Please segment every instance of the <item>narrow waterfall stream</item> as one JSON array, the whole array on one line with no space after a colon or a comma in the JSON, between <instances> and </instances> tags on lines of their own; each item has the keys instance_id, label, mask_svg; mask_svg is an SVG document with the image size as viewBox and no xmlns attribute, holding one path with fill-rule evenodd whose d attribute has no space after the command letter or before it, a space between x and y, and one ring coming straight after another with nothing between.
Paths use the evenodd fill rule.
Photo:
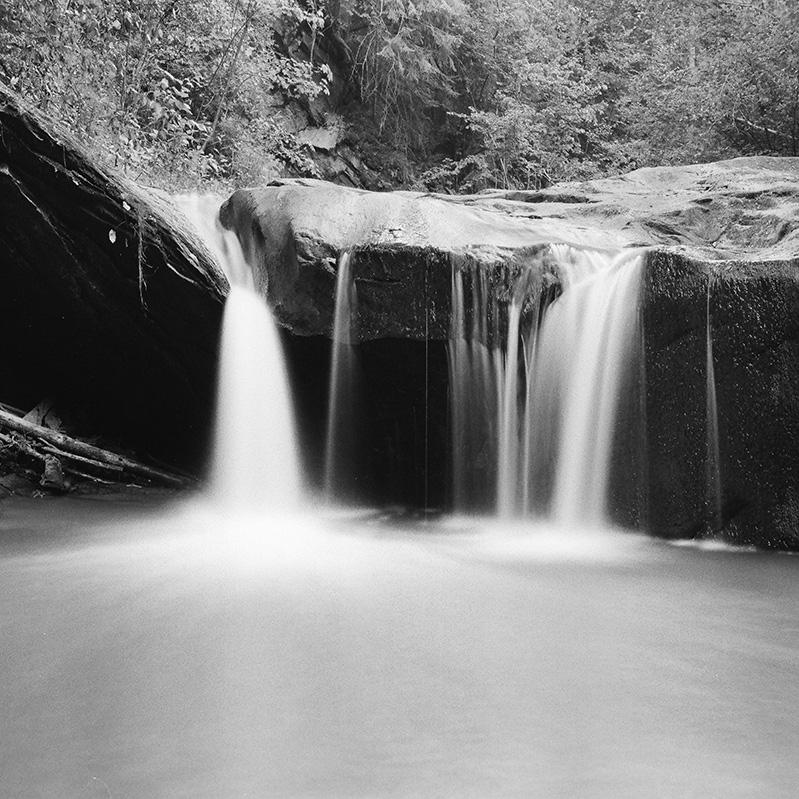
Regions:
<instances>
[{"instance_id":1,"label":"narrow waterfall stream","mask_svg":"<svg viewBox=\"0 0 799 799\"><path fill-rule=\"evenodd\" d=\"M541 380L562 381L561 422L557 448L558 454L552 510L555 521L564 525L580 522L594 524L605 522L605 499L622 375L629 362L630 349L636 341L637 298L643 261L640 255L624 253L614 258L599 254L571 251L571 258L563 257L565 285L564 292L545 319L540 338L542 351L547 350L547 360L540 370Z\"/></svg>"},{"instance_id":2,"label":"narrow waterfall stream","mask_svg":"<svg viewBox=\"0 0 799 799\"><path fill-rule=\"evenodd\" d=\"M713 277L710 272L707 279L706 316L706 421L707 431L706 452L706 505L707 509L706 536L716 536L722 531L722 497L720 444L719 440L718 409L714 359L712 303Z\"/></svg>"},{"instance_id":3,"label":"narrow waterfall stream","mask_svg":"<svg viewBox=\"0 0 799 799\"><path fill-rule=\"evenodd\" d=\"M223 324L214 446L210 477L209 493L214 500L234 510L298 507L302 493L302 481L291 400L281 347L275 323L264 301L254 291L234 284L227 299Z\"/></svg>"},{"instance_id":4,"label":"narrow waterfall stream","mask_svg":"<svg viewBox=\"0 0 799 799\"><path fill-rule=\"evenodd\" d=\"M357 380L355 362L353 328L357 311L357 294L351 268L350 255L344 252L339 259L336 277L335 305L331 347L331 363L328 399L324 473L324 492L327 503L339 502L351 492L349 469L355 453L354 442L360 421L356 416L357 394Z\"/></svg>"}]
</instances>

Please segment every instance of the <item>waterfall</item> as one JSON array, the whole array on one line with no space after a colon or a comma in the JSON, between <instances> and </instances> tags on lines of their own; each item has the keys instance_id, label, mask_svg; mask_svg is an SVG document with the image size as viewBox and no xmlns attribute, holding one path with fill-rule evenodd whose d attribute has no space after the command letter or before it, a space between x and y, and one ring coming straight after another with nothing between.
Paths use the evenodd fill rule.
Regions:
<instances>
[{"instance_id":1,"label":"waterfall","mask_svg":"<svg viewBox=\"0 0 799 799\"><path fill-rule=\"evenodd\" d=\"M290 507L298 504L301 493L301 479L294 427L293 413L278 332L267 306L259 295L245 287L233 286L226 302L221 346L216 423L210 485L211 494L220 502L239 508Z\"/></svg>"},{"instance_id":2,"label":"waterfall","mask_svg":"<svg viewBox=\"0 0 799 799\"><path fill-rule=\"evenodd\" d=\"M500 386L500 403L497 482L497 508L499 515L506 517L517 514L526 504L525 491L528 481L525 477L526 465L529 460L530 448L520 430L520 425L527 402L519 403L520 376L519 347L521 336L521 318L525 299L530 296L534 286L537 290L540 285L540 273L527 268L513 286L508 309L506 356L496 364L502 375ZM532 371L527 366L535 347L536 326L531 324L530 331L523 343L525 379L523 380L527 392L532 384ZM529 423L524 426L529 429Z\"/></svg>"},{"instance_id":3,"label":"waterfall","mask_svg":"<svg viewBox=\"0 0 799 799\"><path fill-rule=\"evenodd\" d=\"M499 409L500 352L492 346L489 331L489 317L494 318L495 305L492 301L486 272L470 273L469 298L467 302L465 274L453 266L452 279L452 331L448 351L450 392L452 457L451 466L454 508L459 511L479 510L487 503L489 491L493 501L492 478L497 468L497 424ZM482 313L473 312L474 307L482 309Z\"/></svg>"},{"instance_id":4,"label":"waterfall","mask_svg":"<svg viewBox=\"0 0 799 799\"><path fill-rule=\"evenodd\" d=\"M252 510L296 507L301 500L303 483L288 376L277 326L271 312L262 296L256 290L253 272L243 253L237 236L220 225L217 216L218 205L203 198L177 198L178 205L217 258L231 285L224 311L220 349L216 415L208 494L217 504L239 510Z\"/></svg>"},{"instance_id":5,"label":"waterfall","mask_svg":"<svg viewBox=\"0 0 799 799\"><path fill-rule=\"evenodd\" d=\"M634 337L641 257L628 254L612 259L597 253L581 253L570 261L572 268L564 270L566 284L564 293L545 322L547 329L541 331L542 340L550 339L560 362L554 366L563 384L562 413L552 511L554 518L561 523L598 523L604 521L606 492L621 379Z\"/></svg>"},{"instance_id":6,"label":"waterfall","mask_svg":"<svg viewBox=\"0 0 799 799\"><path fill-rule=\"evenodd\" d=\"M612 255L554 243L510 264L496 264L487 270L468 263L452 264L452 331L449 345L452 502L457 512L492 511L504 517L540 515L566 526L604 523L620 391L636 338L637 301L643 257L638 250ZM303 482L298 457L292 407L278 333L268 307L256 291L254 277L235 235L208 220L207 203L189 202L188 213L224 267L232 286L225 310L221 348L217 415L209 494L223 504L253 508L295 506L300 502ZM349 253L342 253L337 268L324 465L324 490L328 501L352 498L357 480L357 382L353 327L357 314L357 296ZM708 389L712 382L712 344L708 327Z\"/></svg>"},{"instance_id":7,"label":"waterfall","mask_svg":"<svg viewBox=\"0 0 799 799\"><path fill-rule=\"evenodd\" d=\"M706 426L707 430L706 449L706 534L710 536L720 535L722 526L722 496L721 485L717 398L713 346L713 333L711 303L713 283L713 275L709 271L707 280L706 297Z\"/></svg>"},{"instance_id":8,"label":"waterfall","mask_svg":"<svg viewBox=\"0 0 799 799\"><path fill-rule=\"evenodd\" d=\"M603 524L619 394L636 337L637 301L643 257L638 251L614 255L556 244L505 274L491 292L485 273L454 268L452 330L449 355L452 408L453 503L457 511L475 510L475 490L489 472L496 475L493 494L481 506L503 516L545 514L561 525ZM542 294L544 262L554 264L563 292L553 300Z\"/></svg>"},{"instance_id":9,"label":"waterfall","mask_svg":"<svg viewBox=\"0 0 799 799\"><path fill-rule=\"evenodd\" d=\"M352 328L357 308L357 297L349 253L345 252L339 257L336 279L334 313L331 346L331 364L329 388L324 475L324 490L327 501L331 503L342 496L352 492L351 473L356 447L355 442L359 421L356 417L356 370Z\"/></svg>"}]
</instances>

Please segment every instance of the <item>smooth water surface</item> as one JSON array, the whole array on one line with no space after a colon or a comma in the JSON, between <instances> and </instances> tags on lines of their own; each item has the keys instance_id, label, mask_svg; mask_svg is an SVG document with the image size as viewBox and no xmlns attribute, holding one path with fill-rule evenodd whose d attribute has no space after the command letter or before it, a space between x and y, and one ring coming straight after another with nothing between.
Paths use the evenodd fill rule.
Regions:
<instances>
[{"instance_id":1,"label":"smooth water surface","mask_svg":"<svg viewBox=\"0 0 799 799\"><path fill-rule=\"evenodd\" d=\"M218 799L252 797L699 797L780 799L795 796L799 777L799 588L796 557L678 547L632 535L591 532L569 534L466 520L421 525L371 514L224 518L197 508L168 511L114 502L5 501L0 509L0 566L2 646L0 653L0 796L17 798Z\"/></svg>"}]
</instances>

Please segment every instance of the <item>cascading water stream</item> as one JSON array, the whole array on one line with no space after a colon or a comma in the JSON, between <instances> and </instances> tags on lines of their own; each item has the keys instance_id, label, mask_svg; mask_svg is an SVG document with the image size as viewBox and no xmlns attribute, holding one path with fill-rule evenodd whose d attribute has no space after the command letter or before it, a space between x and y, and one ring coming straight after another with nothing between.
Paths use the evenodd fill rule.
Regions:
<instances>
[{"instance_id":1,"label":"cascading water stream","mask_svg":"<svg viewBox=\"0 0 799 799\"><path fill-rule=\"evenodd\" d=\"M499 406L500 404L497 482L497 510L500 516L507 517L515 515L524 507L524 488L527 484L524 465L529 458L529 447L525 443L520 427L524 413L524 404L519 402L520 370L524 368L527 378L524 383L527 390L532 383L532 371L528 369L528 349L534 349L534 341L529 341L530 335L522 340L521 329L521 317L525 299L533 293L533 287L540 288L540 275L532 270L527 270L520 277L513 288L508 309L508 322L507 345L504 359L496 364L498 372L501 376ZM519 346L521 342L524 362L519 364Z\"/></svg>"},{"instance_id":2,"label":"cascading water stream","mask_svg":"<svg viewBox=\"0 0 799 799\"><path fill-rule=\"evenodd\" d=\"M215 504L239 511L294 508L299 505L304 490L288 377L276 323L263 297L256 291L254 276L234 232L223 229L217 219L217 206L200 197L179 198L179 205L219 261L231 285L223 316L213 452L207 493Z\"/></svg>"},{"instance_id":3,"label":"cascading water stream","mask_svg":"<svg viewBox=\"0 0 799 799\"><path fill-rule=\"evenodd\" d=\"M519 460L518 411L518 359L519 329L521 310L521 296L515 292L509 308L507 350L502 367L503 378L500 389L499 444L498 450L497 489L497 509L500 516L511 516L514 510L518 493L517 487L518 475L515 468Z\"/></svg>"},{"instance_id":4,"label":"cascading water stream","mask_svg":"<svg viewBox=\"0 0 799 799\"><path fill-rule=\"evenodd\" d=\"M289 508L298 506L301 496L301 473L294 429L293 411L278 333L273 319L262 297L247 288L233 285L225 306L222 337L214 445L209 491L217 502L240 509Z\"/></svg>"},{"instance_id":5,"label":"cascading water stream","mask_svg":"<svg viewBox=\"0 0 799 799\"><path fill-rule=\"evenodd\" d=\"M612 260L599 253L581 253L571 261L573 269L564 269L566 285L563 294L553 306L541 332L542 340L550 339L558 362L548 365L559 370L553 379L562 381L564 391L561 407L561 419L554 493L551 508L553 518L561 524L602 523L605 516L605 501L622 372L628 362L637 314L637 297L641 261L639 256L627 254Z\"/></svg>"},{"instance_id":6,"label":"cascading water stream","mask_svg":"<svg viewBox=\"0 0 799 799\"><path fill-rule=\"evenodd\" d=\"M324 473L324 491L326 500L331 503L352 491L349 476L355 447L354 443L358 422L355 418L356 390L355 357L352 328L357 308L357 296L355 284L352 274L350 253L344 252L339 259L336 280L334 314L331 347L331 367L329 388Z\"/></svg>"},{"instance_id":7,"label":"cascading water stream","mask_svg":"<svg viewBox=\"0 0 799 799\"><path fill-rule=\"evenodd\" d=\"M706 299L706 420L707 430L706 453L706 535L715 536L721 533L722 523L722 497L720 467L720 455L717 400L713 345L713 331L711 305L713 282L713 275L709 271L707 280Z\"/></svg>"},{"instance_id":8,"label":"cascading water stream","mask_svg":"<svg viewBox=\"0 0 799 799\"><path fill-rule=\"evenodd\" d=\"M451 340L448 352L452 446L451 466L454 509L460 512L475 510L484 505L491 488L497 465L497 422L499 411L499 374L498 353L490 344L489 313L492 303L485 273L472 274L468 301L463 272L453 267L452 280L453 303ZM481 308L485 313L472 312L467 319L466 309Z\"/></svg>"},{"instance_id":9,"label":"cascading water stream","mask_svg":"<svg viewBox=\"0 0 799 799\"><path fill-rule=\"evenodd\" d=\"M548 255L557 266L563 293L544 309L539 329L539 302L543 256L531 259L510 281L506 326L501 332L497 321L500 317L496 299L489 299L485 275L470 274L471 295L464 290L464 274L453 273L453 330L450 348L450 374L452 397L453 502L457 511L472 509L467 501L486 464L495 463L496 485L493 508L501 516L544 514L563 526L604 523L605 503L621 382L636 338L637 300L643 256L635 251L612 256L562 245L550 245ZM472 314L472 338L467 340L465 319Z\"/></svg>"}]
</instances>

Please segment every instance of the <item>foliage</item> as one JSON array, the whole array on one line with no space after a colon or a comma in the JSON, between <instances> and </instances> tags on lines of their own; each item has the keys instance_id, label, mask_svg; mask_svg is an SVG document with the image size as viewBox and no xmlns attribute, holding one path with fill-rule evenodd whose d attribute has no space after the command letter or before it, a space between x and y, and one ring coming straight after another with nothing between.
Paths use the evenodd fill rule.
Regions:
<instances>
[{"instance_id":1,"label":"foliage","mask_svg":"<svg viewBox=\"0 0 799 799\"><path fill-rule=\"evenodd\" d=\"M252 183L279 171L297 175L319 175L313 154L293 133L311 120L320 125L333 110L348 121L347 142L358 147L383 185L410 184L443 191L473 191L492 186L528 188L651 165L710 160L744 154L799 155L799 7L794 0L184 0L17 0L0 5L0 78L59 120L105 160L132 175L168 185L205 180ZM332 86L337 105L323 103Z\"/></svg>"},{"instance_id":2,"label":"foliage","mask_svg":"<svg viewBox=\"0 0 799 799\"><path fill-rule=\"evenodd\" d=\"M621 37L628 51L636 55L626 63L621 94L615 101L616 122L625 150L625 166L696 162L744 154L797 155L796 109L799 97L799 11L787 0L757 0L745 3L734 0L646 0L625 30L616 32L616 48Z\"/></svg>"},{"instance_id":3,"label":"foliage","mask_svg":"<svg viewBox=\"0 0 799 799\"><path fill-rule=\"evenodd\" d=\"M467 23L467 8L461 0L356 0L352 8L350 22L353 32L354 67L362 100L371 108L379 131L389 130L396 146L424 148L431 135L431 128L442 110L446 110L454 96L453 78L456 52Z\"/></svg>"},{"instance_id":4,"label":"foliage","mask_svg":"<svg viewBox=\"0 0 799 799\"><path fill-rule=\"evenodd\" d=\"M735 20L744 34L727 41L721 62L717 68L723 111L720 127L736 148L745 152L799 155L799 6L787 3L768 3L758 14L756 8L742 8Z\"/></svg>"},{"instance_id":5,"label":"foliage","mask_svg":"<svg viewBox=\"0 0 799 799\"><path fill-rule=\"evenodd\" d=\"M271 96L278 91L293 97L312 97L326 89L326 76L311 64L281 53L275 42L276 29L287 13L300 10L281 0L71 0L19 0L12 6L4 7L0 21L0 77L70 129L114 165L136 176L160 176L167 183L187 174L195 178L243 178L239 152L266 146L265 154L297 160L296 148L285 147L286 134L268 111ZM300 13L302 22L314 21L312 13Z\"/></svg>"}]
</instances>

